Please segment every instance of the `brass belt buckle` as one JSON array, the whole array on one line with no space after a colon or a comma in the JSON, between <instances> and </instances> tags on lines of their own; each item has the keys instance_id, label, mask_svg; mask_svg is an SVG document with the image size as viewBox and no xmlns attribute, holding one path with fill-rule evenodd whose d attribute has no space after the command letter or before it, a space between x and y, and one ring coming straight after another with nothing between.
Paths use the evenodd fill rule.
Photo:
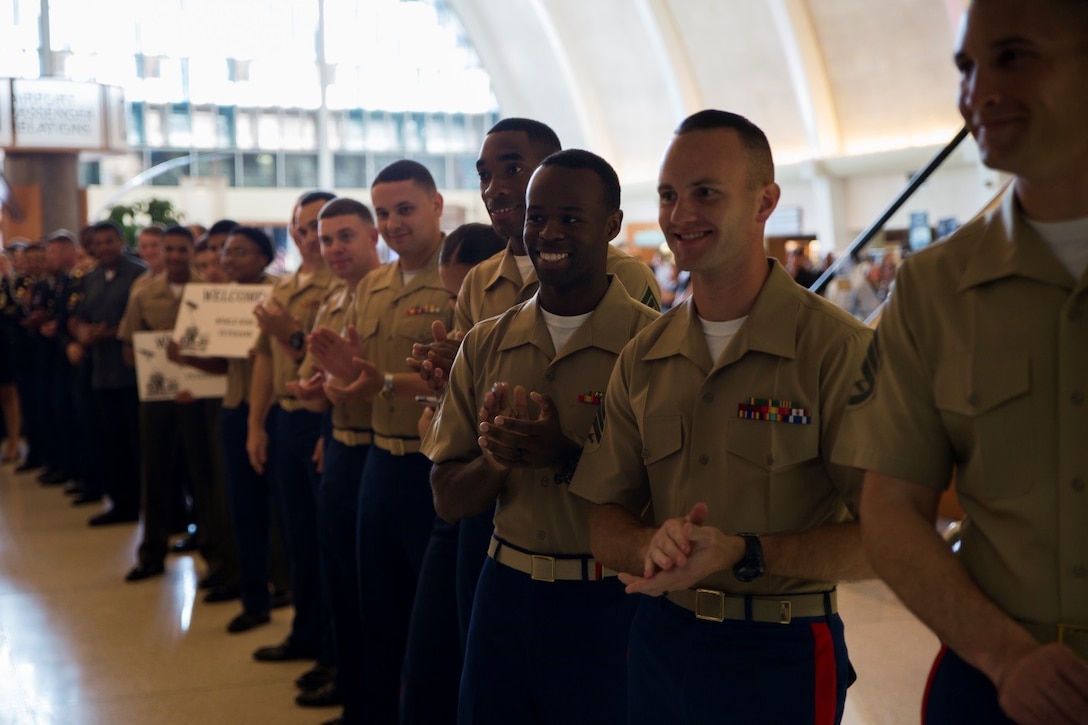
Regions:
<instances>
[{"instance_id":1,"label":"brass belt buckle","mask_svg":"<svg viewBox=\"0 0 1088 725\"><path fill-rule=\"evenodd\" d=\"M698 619L717 622L723 622L725 618L725 595L719 591L707 589L697 589L695 593L695 614Z\"/></svg>"},{"instance_id":2,"label":"brass belt buckle","mask_svg":"<svg viewBox=\"0 0 1088 725\"><path fill-rule=\"evenodd\" d=\"M1088 637L1088 626L1073 625L1065 624L1057 624L1057 642L1060 644L1066 644L1065 637L1066 633Z\"/></svg>"},{"instance_id":3,"label":"brass belt buckle","mask_svg":"<svg viewBox=\"0 0 1088 725\"><path fill-rule=\"evenodd\" d=\"M404 456L406 452L405 444L404 440L397 438L392 438L389 440L390 446L390 454L397 456Z\"/></svg>"},{"instance_id":4,"label":"brass belt buckle","mask_svg":"<svg viewBox=\"0 0 1088 725\"><path fill-rule=\"evenodd\" d=\"M780 600L779 605L779 622L782 624L789 624L792 619L792 603L788 600Z\"/></svg>"},{"instance_id":5,"label":"brass belt buckle","mask_svg":"<svg viewBox=\"0 0 1088 725\"><path fill-rule=\"evenodd\" d=\"M554 582L556 579L556 560L552 557L532 554L531 557L531 570L530 574L532 580L547 582Z\"/></svg>"}]
</instances>

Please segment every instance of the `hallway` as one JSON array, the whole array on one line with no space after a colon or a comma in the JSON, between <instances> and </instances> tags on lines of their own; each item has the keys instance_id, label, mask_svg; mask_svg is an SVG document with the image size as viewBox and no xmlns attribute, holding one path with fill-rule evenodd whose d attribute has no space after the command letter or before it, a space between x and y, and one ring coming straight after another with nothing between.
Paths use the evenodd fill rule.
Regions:
<instances>
[{"instance_id":1,"label":"hallway","mask_svg":"<svg viewBox=\"0 0 1088 725\"><path fill-rule=\"evenodd\" d=\"M210 605L200 602L196 585L203 563L193 555L170 556L165 576L134 584L123 583L124 574L134 563L139 527L130 525L91 529L85 523L95 510L71 507L58 486L44 487L35 480L37 472L17 475L10 464L0 469L0 725L97 725L139 723L155 725L217 725L221 723L289 725L325 722L339 713L336 709L306 710L295 706L293 679L310 666L306 663L267 664L254 662L250 655L257 647L281 641L287 634L291 609L274 611L272 624L240 635L226 635L224 626L238 610L238 602ZM878 581L840 587L840 599L852 661L860 680L850 689L844 722L850 725L915 725L929 664L937 649L936 641Z\"/></svg>"}]
</instances>

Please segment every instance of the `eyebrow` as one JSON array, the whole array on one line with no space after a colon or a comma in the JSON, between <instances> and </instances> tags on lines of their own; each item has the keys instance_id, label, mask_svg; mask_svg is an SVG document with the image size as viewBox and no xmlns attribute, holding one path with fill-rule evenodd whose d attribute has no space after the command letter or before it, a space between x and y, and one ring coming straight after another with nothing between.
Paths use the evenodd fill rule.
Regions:
<instances>
[{"instance_id":1,"label":"eyebrow","mask_svg":"<svg viewBox=\"0 0 1088 725\"><path fill-rule=\"evenodd\" d=\"M519 160L524 161L524 157L518 152L509 152L501 155L497 159L497 161L502 162L506 161ZM479 171L487 163L482 159L478 159L476 162L476 167Z\"/></svg>"}]
</instances>

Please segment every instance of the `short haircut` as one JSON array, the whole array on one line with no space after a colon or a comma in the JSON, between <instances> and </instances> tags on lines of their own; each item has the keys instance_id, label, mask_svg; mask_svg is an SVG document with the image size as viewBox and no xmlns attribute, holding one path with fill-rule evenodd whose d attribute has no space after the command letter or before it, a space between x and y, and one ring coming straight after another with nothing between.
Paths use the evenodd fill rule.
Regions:
<instances>
[{"instance_id":1,"label":"short haircut","mask_svg":"<svg viewBox=\"0 0 1088 725\"><path fill-rule=\"evenodd\" d=\"M194 253L201 253L210 251L214 253L216 251L209 245L207 232L195 241Z\"/></svg>"},{"instance_id":2,"label":"short haircut","mask_svg":"<svg viewBox=\"0 0 1088 725\"><path fill-rule=\"evenodd\" d=\"M473 266L495 255L507 246L507 241L500 237L491 224L473 223L466 223L451 231L444 239L440 249L439 264L444 266L453 263Z\"/></svg>"},{"instance_id":3,"label":"short haircut","mask_svg":"<svg viewBox=\"0 0 1088 725\"><path fill-rule=\"evenodd\" d=\"M354 199L346 197L337 197L324 205L319 212L318 217L319 220L346 215L354 215L373 225L374 219L372 212L365 204Z\"/></svg>"},{"instance_id":4,"label":"short haircut","mask_svg":"<svg viewBox=\"0 0 1088 725\"><path fill-rule=\"evenodd\" d=\"M40 242L33 242L25 246L24 253L38 252L45 253L45 246Z\"/></svg>"},{"instance_id":5,"label":"short haircut","mask_svg":"<svg viewBox=\"0 0 1088 725\"><path fill-rule=\"evenodd\" d=\"M386 166L376 176L371 184L371 188L383 183L391 183L403 181L411 181L423 188L430 193L437 192L437 186L431 173L422 163L407 159L401 159Z\"/></svg>"},{"instance_id":6,"label":"short haircut","mask_svg":"<svg viewBox=\"0 0 1088 725\"><path fill-rule=\"evenodd\" d=\"M723 129L733 130L738 136L750 159L751 172L749 183L752 188L773 182L775 177L773 157L768 139L762 130L746 118L738 114L720 110L708 109L696 113L683 120L674 133L679 136L690 132Z\"/></svg>"},{"instance_id":7,"label":"short haircut","mask_svg":"<svg viewBox=\"0 0 1088 725\"><path fill-rule=\"evenodd\" d=\"M165 227L158 223L153 223L138 230L137 236L148 234L161 237L164 233Z\"/></svg>"},{"instance_id":8,"label":"short haircut","mask_svg":"<svg viewBox=\"0 0 1088 725\"><path fill-rule=\"evenodd\" d=\"M546 154L555 153L563 148L558 136L552 128L542 122L525 118L513 117L500 120L488 130L487 135L503 132L524 132L532 144L539 147Z\"/></svg>"},{"instance_id":9,"label":"short haircut","mask_svg":"<svg viewBox=\"0 0 1088 725\"><path fill-rule=\"evenodd\" d=\"M306 192L300 196L296 204L300 208L316 202L326 202L336 198L336 194L332 192L323 190L316 190Z\"/></svg>"},{"instance_id":10,"label":"short haircut","mask_svg":"<svg viewBox=\"0 0 1088 725\"><path fill-rule=\"evenodd\" d=\"M94 233L106 231L113 232L116 236L122 240L125 240L125 235L120 225L112 220L104 220L96 223L92 225L92 232Z\"/></svg>"},{"instance_id":11,"label":"short haircut","mask_svg":"<svg viewBox=\"0 0 1088 725\"><path fill-rule=\"evenodd\" d=\"M551 154L541 162L540 168L548 166L557 166L570 169L585 169L594 172L599 178L603 186L604 198L610 212L620 208L621 194L620 182L614 169L607 161L593 153L582 149L568 149Z\"/></svg>"},{"instance_id":12,"label":"short haircut","mask_svg":"<svg viewBox=\"0 0 1088 725\"><path fill-rule=\"evenodd\" d=\"M60 228L50 233L44 240L46 244L60 243L77 245L78 243L73 233L65 228Z\"/></svg>"},{"instance_id":13,"label":"short haircut","mask_svg":"<svg viewBox=\"0 0 1088 725\"><path fill-rule=\"evenodd\" d=\"M236 221L229 219L223 219L213 223L206 233L210 235L229 234L240 225Z\"/></svg>"},{"instance_id":14,"label":"short haircut","mask_svg":"<svg viewBox=\"0 0 1088 725\"><path fill-rule=\"evenodd\" d=\"M255 227L237 226L229 233L233 236L241 236L247 239L256 245L263 256L267 257L269 264L273 261L275 257L274 247L271 239L264 231Z\"/></svg>"},{"instance_id":15,"label":"short haircut","mask_svg":"<svg viewBox=\"0 0 1088 725\"><path fill-rule=\"evenodd\" d=\"M162 236L171 235L185 237L190 243L194 243L195 238L193 232L187 227L179 225L174 225L165 229Z\"/></svg>"}]
</instances>

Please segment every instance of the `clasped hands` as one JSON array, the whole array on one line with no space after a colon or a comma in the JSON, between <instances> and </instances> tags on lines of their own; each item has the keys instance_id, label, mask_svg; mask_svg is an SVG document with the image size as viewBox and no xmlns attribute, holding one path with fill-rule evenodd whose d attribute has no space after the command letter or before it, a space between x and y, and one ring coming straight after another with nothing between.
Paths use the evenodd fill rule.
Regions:
<instances>
[{"instance_id":1,"label":"clasped hands","mask_svg":"<svg viewBox=\"0 0 1088 725\"><path fill-rule=\"evenodd\" d=\"M374 364L364 358L361 342L354 326L348 326L346 338L327 327L320 328L309 335L308 348L320 370L304 384L298 385L305 395L310 394L319 380L319 375L323 378L321 382L322 390L331 402L338 405L351 400L370 400L380 391L383 383L383 375Z\"/></svg>"},{"instance_id":2,"label":"clasped hands","mask_svg":"<svg viewBox=\"0 0 1088 725\"><path fill-rule=\"evenodd\" d=\"M437 397L446 385L450 370L464 336L461 332L448 333L443 323L439 320L434 320L431 326L433 343L414 343L412 349L412 356L406 359L408 367L417 372Z\"/></svg>"},{"instance_id":3,"label":"clasped hands","mask_svg":"<svg viewBox=\"0 0 1088 725\"><path fill-rule=\"evenodd\" d=\"M562 431L558 411L550 397L537 392L528 393L524 387L516 386L511 390L507 383L497 382L487 394L478 414L479 445L488 463L497 470L504 471L514 467L542 467L562 465L579 451L579 445L565 436ZM535 420L530 417L529 400L538 405L539 413Z\"/></svg>"},{"instance_id":4,"label":"clasped hands","mask_svg":"<svg viewBox=\"0 0 1088 725\"><path fill-rule=\"evenodd\" d=\"M671 591L689 588L716 572L733 566L744 554L744 542L739 536L728 536L715 527L705 525L708 508L705 503L698 502L686 516L669 519L654 533L643 553L643 571L641 576L621 572L618 577L626 586L626 592L659 596Z\"/></svg>"}]
</instances>

